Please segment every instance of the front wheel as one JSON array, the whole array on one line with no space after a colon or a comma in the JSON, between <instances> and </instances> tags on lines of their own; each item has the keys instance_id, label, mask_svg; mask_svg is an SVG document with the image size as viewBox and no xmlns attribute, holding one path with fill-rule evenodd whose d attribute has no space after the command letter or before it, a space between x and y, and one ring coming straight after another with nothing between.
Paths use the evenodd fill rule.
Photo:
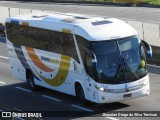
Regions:
<instances>
[{"instance_id":1,"label":"front wheel","mask_svg":"<svg viewBox=\"0 0 160 120\"><path fill-rule=\"evenodd\" d=\"M76 88L76 96L80 102L84 105L88 105L89 102L85 99L85 95L83 89L81 85L77 85Z\"/></svg>"},{"instance_id":2,"label":"front wheel","mask_svg":"<svg viewBox=\"0 0 160 120\"><path fill-rule=\"evenodd\" d=\"M35 86L34 78L31 72L29 72L27 78L27 82L31 89L35 91L36 91L38 87L37 86L36 84Z\"/></svg>"}]
</instances>

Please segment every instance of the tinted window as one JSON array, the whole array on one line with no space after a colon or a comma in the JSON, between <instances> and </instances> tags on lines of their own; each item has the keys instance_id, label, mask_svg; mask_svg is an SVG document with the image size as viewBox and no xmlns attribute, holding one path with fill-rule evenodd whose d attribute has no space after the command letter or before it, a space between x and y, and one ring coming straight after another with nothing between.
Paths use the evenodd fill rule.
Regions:
<instances>
[{"instance_id":1,"label":"tinted window","mask_svg":"<svg viewBox=\"0 0 160 120\"><path fill-rule=\"evenodd\" d=\"M51 51L51 37L50 33L51 33L49 30L39 29L37 36L37 40L39 40L39 45L38 43L39 46L38 47L44 50Z\"/></svg>"},{"instance_id":2,"label":"tinted window","mask_svg":"<svg viewBox=\"0 0 160 120\"><path fill-rule=\"evenodd\" d=\"M37 28L29 27L28 28L28 42L27 46L30 47L37 48L41 49L38 47L39 42L37 38L38 38L37 33L38 35L38 29Z\"/></svg>"},{"instance_id":3,"label":"tinted window","mask_svg":"<svg viewBox=\"0 0 160 120\"><path fill-rule=\"evenodd\" d=\"M64 50L63 37L63 33L59 32L53 32L51 33L52 39L51 37L52 43L53 47L54 45L53 52L57 53L64 54Z\"/></svg>"},{"instance_id":4,"label":"tinted window","mask_svg":"<svg viewBox=\"0 0 160 120\"><path fill-rule=\"evenodd\" d=\"M25 26L20 25L16 24L14 24L6 23L7 31L7 35L9 40L14 44L21 45L25 46L39 49L53 52L61 54L64 54L73 58L78 62L80 62L79 61L76 49L74 42L73 36L74 35L70 34L59 32L48 30L37 28Z\"/></svg>"},{"instance_id":5,"label":"tinted window","mask_svg":"<svg viewBox=\"0 0 160 120\"><path fill-rule=\"evenodd\" d=\"M11 24L7 23L6 26L6 30L8 39L13 43L18 44L17 38L18 32L18 25L14 24Z\"/></svg>"},{"instance_id":6,"label":"tinted window","mask_svg":"<svg viewBox=\"0 0 160 120\"><path fill-rule=\"evenodd\" d=\"M78 45L81 55L83 62L84 64L85 62L85 52L86 52L84 48L85 47L90 47L90 45L89 41L82 37L78 36L76 36L76 38Z\"/></svg>"},{"instance_id":7,"label":"tinted window","mask_svg":"<svg viewBox=\"0 0 160 120\"><path fill-rule=\"evenodd\" d=\"M70 56L76 60L77 60L78 63L79 61L76 49L73 37L73 35L71 34L64 33L63 36L64 40L63 38L64 42L65 47L64 45L65 54L69 56Z\"/></svg>"},{"instance_id":8,"label":"tinted window","mask_svg":"<svg viewBox=\"0 0 160 120\"><path fill-rule=\"evenodd\" d=\"M16 41L18 41L15 43L20 44L21 44L25 46L29 45L28 44L28 37L27 30L28 32L28 27L24 26L18 26L17 32L18 30L17 34L18 32L17 37Z\"/></svg>"}]
</instances>

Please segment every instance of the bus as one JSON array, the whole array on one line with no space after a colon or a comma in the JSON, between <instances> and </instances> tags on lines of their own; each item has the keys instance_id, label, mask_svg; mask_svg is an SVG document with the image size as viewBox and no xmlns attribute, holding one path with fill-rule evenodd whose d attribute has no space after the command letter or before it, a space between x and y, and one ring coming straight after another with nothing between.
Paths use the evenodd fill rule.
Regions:
<instances>
[{"instance_id":1,"label":"bus","mask_svg":"<svg viewBox=\"0 0 160 120\"><path fill-rule=\"evenodd\" d=\"M109 17L92 16L80 14L51 12L44 12L40 13L32 13L6 18L6 35L10 66L13 76L24 81L34 90L39 86L60 92L75 96L84 104L91 102L100 104L101 103L109 103L149 95L150 91L149 82L149 76L148 76L146 59L145 54L148 57L152 57L152 50L149 44L145 41L139 38L136 31L130 26L124 22L118 19Z\"/></svg>"},{"instance_id":2,"label":"bus","mask_svg":"<svg viewBox=\"0 0 160 120\"><path fill-rule=\"evenodd\" d=\"M5 27L4 26L0 24L0 37L5 37L5 33L4 30L5 32Z\"/></svg>"}]
</instances>

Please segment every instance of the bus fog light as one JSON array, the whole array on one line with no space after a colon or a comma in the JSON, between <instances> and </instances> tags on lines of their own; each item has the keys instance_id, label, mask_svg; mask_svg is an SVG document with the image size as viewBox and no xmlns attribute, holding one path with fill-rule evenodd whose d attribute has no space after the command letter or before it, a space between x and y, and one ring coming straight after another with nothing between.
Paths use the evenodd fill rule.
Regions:
<instances>
[{"instance_id":1,"label":"bus fog light","mask_svg":"<svg viewBox=\"0 0 160 120\"><path fill-rule=\"evenodd\" d=\"M105 100L105 97L103 96L100 98L103 100Z\"/></svg>"},{"instance_id":2,"label":"bus fog light","mask_svg":"<svg viewBox=\"0 0 160 120\"><path fill-rule=\"evenodd\" d=\"M95 88L103 92L106 92L107 90L105 88L101 87L95 86Z\"/></svg>"}]
</instances>

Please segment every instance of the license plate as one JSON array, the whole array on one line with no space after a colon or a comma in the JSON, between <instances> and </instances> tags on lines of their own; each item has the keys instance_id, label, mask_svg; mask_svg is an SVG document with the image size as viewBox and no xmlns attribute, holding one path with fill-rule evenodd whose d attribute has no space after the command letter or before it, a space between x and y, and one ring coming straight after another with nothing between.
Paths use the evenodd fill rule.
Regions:
<instances>
[{"instance_id":1,"label":"license plate","mask_svg":"<svg viewBox=\"0 0 160 120\"><path fill-rule=\"evenodd\" d=\"M124 97L123 98L133 97L132 96L132 94L126 94L122 96Z\"/></svg>"}]
</instances>

